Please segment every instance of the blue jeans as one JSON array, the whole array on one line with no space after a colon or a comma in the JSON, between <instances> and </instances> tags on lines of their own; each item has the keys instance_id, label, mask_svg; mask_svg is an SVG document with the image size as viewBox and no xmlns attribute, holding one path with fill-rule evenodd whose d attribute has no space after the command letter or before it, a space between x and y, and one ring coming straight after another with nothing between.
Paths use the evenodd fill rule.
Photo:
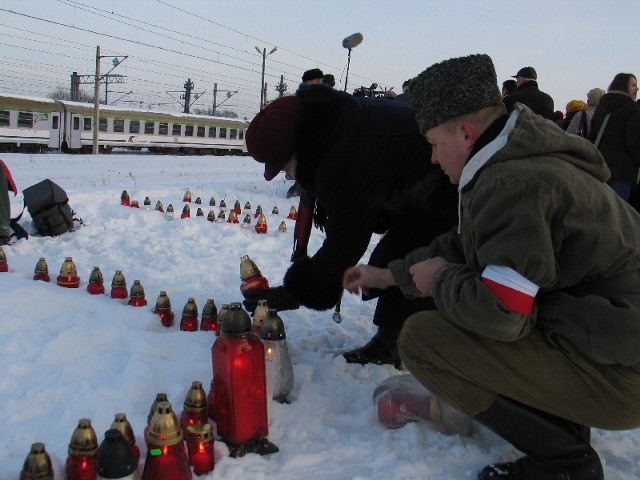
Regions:
<instances>
[{"instance_id":1,"label":"blue jeans","mask_svg":"<svg viewBox=\"0 0 640 480\"><path fill-rule=\"evenodd\" d=\"M607 183L621 198L628 202L630 197L631 189L631 183L622 181L611 181Z\"/></svg>"}]
</instances>

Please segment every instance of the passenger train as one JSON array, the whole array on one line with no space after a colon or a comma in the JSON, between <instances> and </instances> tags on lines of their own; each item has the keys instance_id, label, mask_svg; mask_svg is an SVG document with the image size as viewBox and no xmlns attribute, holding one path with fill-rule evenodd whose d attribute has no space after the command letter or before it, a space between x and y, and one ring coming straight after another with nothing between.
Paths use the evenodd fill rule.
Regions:
<instances>
[{"instance_id":1,"label":"passenger train","mask_svg":"<svg viewBox=\"0 0 640 480\"><path fill-rule=\"evenodd\" d=\"M115 147L137 150L147 149L151 152L224 155L231 154L246 155L245 134L248 123L238 119L190 114L158 112L101 105L99 109L98 141L100 152L109 153ZM92 153L93 149L94 108L92 104L5 94L0 93L0 151L22 151L39 152L49 150L61 150L65 152Z\"/></svg>"}]
</instances>

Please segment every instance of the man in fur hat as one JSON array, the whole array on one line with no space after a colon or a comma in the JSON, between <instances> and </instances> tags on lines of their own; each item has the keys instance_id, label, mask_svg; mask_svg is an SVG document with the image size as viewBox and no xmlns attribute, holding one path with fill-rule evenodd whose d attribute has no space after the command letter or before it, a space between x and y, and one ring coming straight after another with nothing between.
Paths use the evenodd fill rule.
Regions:
<instances>
[{"instance_id":1,"label":"man in fur hat","mask_svg":"<svg viewBox=\"0 0 640 480\"><path fill-rule=\"evenodd\" d=\"M590 444L590 427L616 430L640 427L640 235L640 217L605 184L610 173L597 149L587 140L564 132L520 104L507 116L491 59L486 55L471 55L434 64L419 75L412 86L412 105L422 132L433 147L432 161L443 169L459 192L459 227L383 269L360 265L346 271L343 284L350 292L398 285L409 298L433 298L438 310L416 313L406 320L398 342L403 364L436 396L489 428L526 455L514 462L488 465L479 473L479 479L602 480L604 476L599 456Z\"/></svg>"},{"instance_id":2,"label":"man in fur hat","mask_svg":"<svg viewBox=\"0 0 640 480\"><path fill-rule=\"evenodd\" d=\"M333 309L343 293L342 276L346 268L358 261L365 253L374 233L385 233L368 260L374 265L385 266L387 262L408 252L454 226L456 221L456 191L441 171L429 162L430 147L421 135L409 105L387 99L356 97L324 85L305 85L294 95L275 100L255 117L247 129L246 140L248 152L256 160L265 164L265 179L270 181L283 171L315 199L315 209L311 206L315 224L326 232L322 246L311 256L304 255L294 261L285 274L282 286L265 290L244 292L246 308L252 312L260 299L266 299L271 309L288 310L303 306L318 310ZM403 322L411 313L435 307L431 299L406 299L398 288L372 293L366 299L378 298L373 322L379 328L372 340L362 347L344 354L348 362L401 365L397 350L397 338ZM348 202L355 198L358 205L357 212Z\"/></svg>"}]
</instances>

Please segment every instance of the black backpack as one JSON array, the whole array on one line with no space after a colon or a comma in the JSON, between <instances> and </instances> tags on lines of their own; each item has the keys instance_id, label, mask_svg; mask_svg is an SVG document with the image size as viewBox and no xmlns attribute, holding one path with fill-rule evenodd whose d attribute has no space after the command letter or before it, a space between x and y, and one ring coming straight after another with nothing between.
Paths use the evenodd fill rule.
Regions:
<instances>
[{"instance_id":1,"label":"black backpack","mask_svg":"<svg viewBox=\"0 0 640 480\"><path fill-rule=\"evenodd\" d=\"M68 197L64 189L49 179L46 179L23 190L24 201L25 205L29 212L36 229L39 234L45 236L56 236L74 230L74 219L82 223L81 219L74 218L74 213L68 202Z\"/></svg>"}]
</instances>

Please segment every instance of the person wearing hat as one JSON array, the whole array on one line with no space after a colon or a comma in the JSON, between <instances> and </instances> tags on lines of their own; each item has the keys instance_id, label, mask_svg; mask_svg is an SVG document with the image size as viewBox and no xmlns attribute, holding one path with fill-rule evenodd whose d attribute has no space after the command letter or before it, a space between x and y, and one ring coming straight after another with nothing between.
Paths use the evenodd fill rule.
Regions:
<instances>
[{"instance_id":1,"label":"person wearing hat","mask_svg":"<svg viewBox=\"0 0 640 480\"><path fill-rule=\"evenodd\" d=\"M335 79L334 75L330 74L324 74L322 79L322 83L331 87L335 87Z\"/></svg>"},{"instance_id":2,"label":"person wearing hat","mask_svg":"<svg viewBox=\"0 0 640 480\"><path fill-rule=\"evenodd\" d=\"M516 91L506 96L503 100L509 114L513 111L515 103L518 102L527 105L533 112L538 114L547 119L554 120L554 102L551 96L541 91L538 86L537 79L537 72L533 67L529 66L520 69L512 78L516 78Z\"/></svg>"},{"instance_id":3,"label":"person wearing hat","mask_svg":"<svg viewBox=\"0 0 640 480\"><path fill-rule=\"evenodd\" d=\"M579 113L583 112L586 107L586 104L583 100L575 99L568 102L565 109L566 113L560 126L563 130L567 131L570 124L575 116Z\"/></svg>"},{"instance_id":4,"label":"person wearing hat","mask_svg":"<svg viewBox=\"0 0 640 480\"><path fill-rule=\"evenodd\" d=\"M481 469L478 479L603 480L603 466L590 441L590 428L621 430L640 427L640 217L605 184L610 173L596 147L581 137L567 134L520 103L507 115L497 84L492 58L481 54L455 58L428 67L412 84L412 105L421 130L433 148L432 161L443 169L459 192L459 226L384 268L360 265L347 269L342 282L349 292L397 286L410 298L433 298L438 310L417 313L406 319L397 344L404 366L433 394L499 435L526 455L515 461L488 465Z\"/></svg>"},{"instance_id":5,"label":"person wearing hat","mask_svg":"<svg viewBox=\"0 0 640 480\"><path fill-rule=\"evenodd\" d=\"M283 286L244 293L246 309L252 313L259 299L266 299L271 309L290 310L302 306L317 310L333 309L343 294L342 277L345 270L364 256L374 233L384 234L368 259L373 264L383 266L389 261L410 251L456 225L457 192L440 170L429 162L430 148L419 130L409 104L385 99L353 96L325 85L306 85L294 95L275 100L252 120L246 132L247 151L255 160L264 164L264 177L268 182L284 171L286 178L294 179L316 200L311 209L314 224L324 230L325 238L316 253L295 259L284 275ZM343 354L348 362L401 365L397 350L397 338L403 322L411 313L435 307L431 299L407 299L396 289L370 293L364 300L378 298L373 320L378 330L368 344ZM356 212L349 203L353 200L359 204Z\"/></svg>"},{"instance_id":6,"label":"person wearing hat","mask_svg":"<svg viewBox=\"0 0 640 480\"><path fill-rule=\"evenodd\" d=\"M323 83L323 79L324 75L321 69L315 68L304 72L302 78L302 83L307 84L319 84Z\"/></svg>"}]
</instances>

